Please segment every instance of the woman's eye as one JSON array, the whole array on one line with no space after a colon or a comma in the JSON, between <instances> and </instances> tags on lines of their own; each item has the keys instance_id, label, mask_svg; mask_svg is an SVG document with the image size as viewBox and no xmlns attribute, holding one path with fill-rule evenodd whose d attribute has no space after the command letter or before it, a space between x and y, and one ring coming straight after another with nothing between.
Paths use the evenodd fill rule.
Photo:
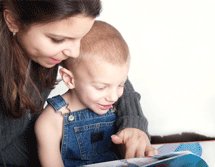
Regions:
<instances>
[{"instance_id":1,"label":"woman's eye","mask_svg":"<svg viewBox=\"0 0 215 167\"><path fill-rule=\"evenodd\" d=\"M51 40L55 43L60 43L64 42L64 39L57 39L51 38Z\"/></svg>"}]
</instances>

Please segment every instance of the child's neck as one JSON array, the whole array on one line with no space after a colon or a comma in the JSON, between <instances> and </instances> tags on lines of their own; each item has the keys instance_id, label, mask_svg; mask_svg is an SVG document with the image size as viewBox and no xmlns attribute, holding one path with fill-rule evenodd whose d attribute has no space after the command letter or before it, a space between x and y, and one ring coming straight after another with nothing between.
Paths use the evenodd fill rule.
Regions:
<instances>
[{"instance_id":1,"label":"child's neck","mask_svg":"<svg viewBox=\"0 0 215 167\"><path fill-rule=\"evenodd\" d=\"M66 101L68 104L68 108L69 108L71 112L77 111L88 107L86 106L82 103L81 102L77 96L75 92L75 91L70 89L70 90L67 91L63 96Z\"/></svg>"}]
</instances>

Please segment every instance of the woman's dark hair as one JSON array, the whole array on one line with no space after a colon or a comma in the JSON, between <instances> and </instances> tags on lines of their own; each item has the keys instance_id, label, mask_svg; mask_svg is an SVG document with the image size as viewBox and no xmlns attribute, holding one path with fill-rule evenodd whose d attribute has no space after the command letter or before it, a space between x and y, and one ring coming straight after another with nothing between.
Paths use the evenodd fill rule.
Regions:
<instances>
[{"instance_id":1,"label":"woman's dark hair","mask_svg":"<svg viewBox=\"0 0 215 167\"><path fill-rule=\"evenodd\" d=\"M56 83L56 77L58 66L50 69L47 69L33 62L31 64L31 68L29 65L30 60L21 48L16 39L9 30L4 19L3 14L4 10L6 9L11 11L15 19L19 25L24 30L35 24L46 23L63 19L80 14L94 18L100 14L101 8L101 4L100 0L0 0L0 74L0 106L7 115L15 117L19 117L27 110L34 112L42 109L44 102L41 92L42 92L48 89L52 89ZM39 98L41 102L39 105L34 100ZM37 81L35 82L35 77Z\"/></svg>"}]
</instances>

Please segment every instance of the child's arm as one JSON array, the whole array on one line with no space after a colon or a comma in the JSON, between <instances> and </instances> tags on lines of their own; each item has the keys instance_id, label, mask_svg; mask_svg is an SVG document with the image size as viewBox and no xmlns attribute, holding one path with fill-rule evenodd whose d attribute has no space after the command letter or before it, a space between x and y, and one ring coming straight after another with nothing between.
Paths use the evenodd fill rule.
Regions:
<instances>
[{"instance_id":1,"label":"child's arm","mask_svg":"<svg viewBox=\"0 0 215 167\"><path fill-rule=\"evenodd\" d=\"M49 106L45 108L45 109L40 116L36 122L35 127L35 131L37 140L39 159L42 166L43 167L64 167L63 162L61 157L60 146L62 135L63 118L61 114L54 111L52 107Z\"/></svg>"}]
</instances>

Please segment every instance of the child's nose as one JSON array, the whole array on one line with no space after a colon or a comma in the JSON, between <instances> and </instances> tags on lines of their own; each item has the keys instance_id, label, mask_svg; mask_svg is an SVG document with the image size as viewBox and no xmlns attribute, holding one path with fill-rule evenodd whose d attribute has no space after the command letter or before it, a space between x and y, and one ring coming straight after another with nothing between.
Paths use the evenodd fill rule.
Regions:
<instances>
[{"instance_id":1,"label":"child's nose","mask_svg":"<svg viewBox=\"0 0 215 167\"><path fill-rule=\"evenodd\" d=\"M107 101L112 102L116 102L117 101L119 96L118 95L117 91L111 91L107 97L107 99L106 97Z\"/></svg>"}]
</instances>

